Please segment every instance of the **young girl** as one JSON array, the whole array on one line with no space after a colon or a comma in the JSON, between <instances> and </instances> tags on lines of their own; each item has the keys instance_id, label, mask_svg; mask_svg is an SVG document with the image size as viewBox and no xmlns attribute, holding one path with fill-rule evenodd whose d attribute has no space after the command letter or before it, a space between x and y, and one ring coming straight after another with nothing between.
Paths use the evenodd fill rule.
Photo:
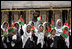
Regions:
<instances>
[{"instance_id":1,"label":"young girl","mask_svg":"<svg viewBox=\"0 0 72 49\"><path fill-rule=\"evenodd\" d=\"M56 28L55 26L56 34L55 32L56 36L60 36L60 35L62 32L62 24L61 19L58 19L56 22Z\"/></svg>"},{"instance_id":2,"label":"young girl","mask_svg":"<svg viewBox=\"0 0 72 49\"><path fill-rule=\"evenodd\" d=\"M8 22L3 22L2 26L1 24L1 29L3 30L2 39L7 46L8 40L7 36L8 34L8 25L9 27Z\"/></svg>"},{"instance_id":3,"label":"young girl","mask_svg":"<svg viewBox=\"0 0 72 49\"><path fill-rule=\"evenodd\" d=\"M1 28L4 32L6 30L4 29L8 29L8 25L9 27L8 22L3 22L2 26L1 24Z\"/></svg>"},{"instance_id":4,"label":"young girl","mask_svg":"<svg viewBox=\"0 0 72 49\"><path fill-rule=\"evenodd\" d=\"M15 22L14 26L17 30L18 31L18 35L21 36L20 31L21 27L19 23Z\"/></svg>"},{"instance_id":5,"label":"young girl","mask_svg":"<svg viewBox=\"0 0 72 49\"><path fill-rule=\"evenodd\" d=\"M18 33L17 29L13 27L13 28L8 29L10 30L10 34L8 34L8 36L10 43L9 44L10 48L21 48L22 46L22 42L21 38L18 34Z\"/></svg>"},{"instance_id":6,"label":"young girl","mask_svg":"<svg viewBox=\"0 0 72 49\"><path fill-rule=\"evenodd\" d=\"M54 44L54 40L56 31L54 28L51 28L51 33L47 36L48 40L47 39L48 43L48 48L53 48Z\"/></svg>"},{"instance_id":7,"label":"young girl","mask_svg":"<svg viewBox=\"0 0 72 49\"><path fill-rule=\"evenodd\" d=\"M41 23L38 27L38 32L36 34L37 38L38 36L37 43L37 48L43 48L44 42L44 33L43 29L44 29Z\"/></svg>"},{"instance_id":8,"label":"young girl","mask_svg":"<svg viewBox=\"0 0 72 49\"><path fill-rule=\"evenodd\" d=\"M23 44L22 48L29 48L33 47L29 44L31 44L32 36L31 25L29 23L26 27L25 31L24 29L24 35L23 33L22 40Z\"/></svg>"}]
</instances>

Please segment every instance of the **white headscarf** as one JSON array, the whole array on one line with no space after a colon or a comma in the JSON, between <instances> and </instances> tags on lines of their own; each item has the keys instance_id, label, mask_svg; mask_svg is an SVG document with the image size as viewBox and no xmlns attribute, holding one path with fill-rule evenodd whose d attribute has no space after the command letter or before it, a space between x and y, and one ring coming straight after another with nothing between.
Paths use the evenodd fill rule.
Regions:
<instances>
[{"instance_id":1,"label":"white headscarf","mask_svg":"<svg viewBox=\"0 0 72 49\"><path fill-rule=\"evenodd\" d=\"M27 25L26 26L26 27L24 31L24 33L22 37L23 47L23 49L25 45L28 38L32 39L31 38L32 34L31 30L29 34L26 29L28 25L29 26L31 25L29 24Z\"/></svg>"},{"instance_id":2,"label":"white headscarf","mask_svg":"<svg viewBox=\"0 0 72 49\"><path fill-rule=\"evenodd\" d=\"M17 22L14 23L16 24L17 23L19 26L18 33L20 34L21 25Z\"/></svg>"},{"instance_id":3,"label":"white headscarf","mask_svg":"<svg viewBox=\"0 0 72 49\"><path fill-rule=\"evenodd\" d=\"M46 20L43 24L44 27L47 22L46 23Z\"/></svg>"},{"instance_id":4,"label":"white headscarf","mask_svg":"<svg viewBox=\"0 0 72 49\"><path fill-rule=\"evenodd\" d=\"M61 19L58 19L56 22L56 28L59 29L63 26L61 25L62 26L58 26L58 22L60 21L61 23Z\"/></svg>"},{"instance_id":5,"label":"white headscarf","mask_svg":"<svg viewBox=\"0 0 72 49\"><path fill-rule=\"evenodd\" d=\"M41 49L43 47L44 41L44 32L37 32L37 35L36 36L38 37L37 42L37 44L41 43ZM38 30L41 25L43 26L41 23L38 27Z\"/></svg>"},{"instance_id":6,"label":"white headscarf","mask_svg":"<svg viewBox=\"0 0 72 49\"><path fill-rule=\"evenodd\" d=\"M4 26L3 28L5 22L8 23L8 22L4 21L2 25L1 24L1 28L4 32L5 30ZM9 27L9 24L8 25ZM7 29L8 29L8 28L7 27Z\"/></svg>"},{"instance_id":7,"label":"white headscarf","mask_svg":"<svg viewBox=\"0 0 72 49\"><path fill-rule=\"evenodd\" d=\"M60 35L62 32L62 25L60 26L58 26L58 22L62 20L60 19L59 18L56 22L56 28L55 26L56 34L54 35L59 36L60 36Z\"/></svg>"}]
</instances>

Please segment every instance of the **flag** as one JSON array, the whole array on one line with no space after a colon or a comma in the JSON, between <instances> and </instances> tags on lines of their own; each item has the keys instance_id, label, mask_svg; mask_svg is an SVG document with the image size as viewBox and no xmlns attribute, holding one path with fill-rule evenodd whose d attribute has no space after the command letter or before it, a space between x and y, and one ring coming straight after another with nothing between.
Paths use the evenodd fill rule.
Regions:
<instances>
[{"instance_id":1,"label":"flag","mask_svg":"<svg viewBox=\"0 0 72 49\"><path fill-rule=\"evenodd\" d=\"M37 20L40 21L41 20L41 16L37 17Z\"/></svg>"},{"instance_id":2,"label":"flag","mask_svg":"<svg viewBox=\"0 0 72 49\"><path fill-rule=\"evenodd\" d=\"M7 29L5 29L4 36L5 37L7 37Z\"/></svg>"},{"instance_id":3,"label":"flag","mask_svg":"<svg viewBox=\"0 0 72 49\"><path fill-rule=\"evenodd\" d=\"M67 30L64 30L64 32L68 37L69 35L69 34Z\"/></svg>"},{"instance_id":4,"label":"flag","mask_svg":"<svg viewBox=\"0 0 72 49\"><path fill-rule=\"evenodd\" d=\"M48 32L50 35L51 29L48 25Z\"/></svg>"},{"instance_id":5,"label":"flag","mask_svg":"<svg viewBox=\"0 0 72 49\"><path fill-rule=\"evenodd\" d=\"M10 28L8 25L8 30Z\"/></svg>"},{"instance_id":6,"label":"flag","mask_svg":"<svg viewBox=\"0 0 72 49\"><path fill-rule=\"evenodd\" d=\"M52 20L51 24L54 25L54 22Z\"/></svg>"},{"instance_id":7,"label":"flag","mask_svg":"<svg viewBox=\"0 0 72 49\"><path fill-rule=\"evenodd\" d=\"M12 20L11 27L13 27L15 23L14 20Z\"/></svg>"},{"instance_id":8,"label":"flag","mask_svg":"<svg viewBox=\"0 0 72 49\"><path fill-rule=\"evenodd\" d=\"M62 34L61 33L62 37L67 38L69 36L69 32L65 30L64 30Z\"/></svg>"},{"instance_id":9,"label":"flag","mask_svg":"<svg viewBox=\"0 0 72 49\"><path fill-rule=\"evenodd\" d=\"M22 17L20 17L20 19L16 22L19 22L19 24L24 25L24 21Z\"/></svg>"},{"instance_id":10,"label":"flag","mask_svg":"<svg viewBox=\"0 0 72 49\"><path fill-rule=\"evenodd\" d=\"M12 21L12 25L14 25L15 24L13 19Z\"/></svg>"},{"instance_id":11,"label":"flag","mask_svg":"<svg viewBox=\"0 0 72 49\"><path fill-rule=\"evenodd\" d=\"M53 28L56 26L54 26L54 22L52 21L50 25L52 29Z\"/></svg>"},{"instance_id":12,"label":"flag","mask_svg":"<svg viewBox=\"0 0 72 49\"><path fill-rule=\"evenodd\" d=\"M69 24L66 22L63 24L69 28Z\"/></svg>"},{"instance_id":13,"label":"flag","mask_svg":"<svg viewBox=\"0 0 72 49\"><path fill-rule=\"evenodd\" d=\"M9 33L14 31L14 29L15 28L11 27L7 29L9 30L8 31Z\"/></svg>"},{"instance_id":14,"label":"flag","mask_svg":"<svg viewBox=\"0 0 72 49\"><path fill-rule=\"evenodd\" d=\"M46 27L45 26L44 33L45 35L46 29L45 31ZM47 31L47 35L49 35L48 29Z\"/></svg>"},{"instance_id":15,"label":"flag","mask_svg":"<svg viewBox=\"0 0 72 49\"><path fill-rule=\"evenodd\" d=\"M32 26L32 31L33 29L35 33L35 28L36 27Z\"/></svg>"},{"instance_id":16,"label":"flag","mask_svg":"<svg viewBox=\"0 0 72 49\"><path fill-rule=\"evenodd\" d=\"M24 21L22 17L21 16L19 20Z\"/></svg>"},{"instance_id":17,"label":"flag","mask_svg":"<svg viewBox=\"0 0 72 49\"><path fill-rule=\"evenodd\" d=\"M5 31L4 36L7 37L7 32L6 33Z\"/></svg>"},{"instance_id":18,"label":"flag","mask_svg":"<svg viewBox=\"0 0 72 49\"><path fill-rule=\"evenodd\" d=\"M32 26L32 30L35 30L35 28L36 27Z\"/></svg>"}]
</instances>

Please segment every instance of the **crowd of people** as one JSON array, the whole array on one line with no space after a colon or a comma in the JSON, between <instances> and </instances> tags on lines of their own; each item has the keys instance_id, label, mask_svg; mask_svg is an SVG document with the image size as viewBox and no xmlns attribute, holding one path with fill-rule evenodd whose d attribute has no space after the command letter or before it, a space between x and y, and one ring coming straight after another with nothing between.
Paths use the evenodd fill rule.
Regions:
<instances>
[{"instance_id":1,"label":"crowd of people","mask_svg":"<svg viewBox=\"0 0 72 49\"><path fill-rule=\"evenodd\" d=\"M41 17L38 16L40 15L36 12L33 13L33 19L31 21L30 20L28 24L21 23L23 24L19 23L19 21L16 22L11 26L10 27L8 22L3 22L3 24L1 26L1 47L4 48L71 48L71 43L70 45L71 41L71 30L67 22L66 21L62 27L62 23L61 25L62 21L63 20L59 19L56 21L56 27L53 22L52 20L51 25L47 23L49 22L43 22L41 21ZM20 20L24 22L24 20L22 19Z\"/></svg>"}]
</instances>

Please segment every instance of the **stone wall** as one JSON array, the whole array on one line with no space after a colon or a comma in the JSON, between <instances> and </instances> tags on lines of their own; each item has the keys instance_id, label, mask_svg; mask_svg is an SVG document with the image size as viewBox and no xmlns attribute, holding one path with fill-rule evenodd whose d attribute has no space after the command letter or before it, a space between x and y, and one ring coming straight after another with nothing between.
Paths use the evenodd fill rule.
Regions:
<instances>
[{"instance_id":1,"label":"stone wall","mask_svg":"<svg viewBox=\"0 0 72 49\"><path fill-rule=\"evenodd\" d=\"M23 11L23 15L22 13L24 19L26 20L23 20L27 23L32 20L33 16L34 15L32 15L34 11L33 10L29 12L29 10ZM55 22L54 20L54 23L56 23L57 19L62 19L63 16L62 15L62 11L58 11L60 10L56 11L53 11L53 16L52 21L54 17ZM9 16L9 12L7 11L2 11L2 15L1 24L5 21L9 22L7 21L9 21L8 14ZM44 21L42 22L47 21L47 23L49 19L48 16L49 12L48 14L47 11L40 11L40 16L42 16L42 21ZM12 13L14 16L14 20L15 22L19 19L20 15L20 11L12 11ZM71 28L71 10L69 10L69 13L67 18L68 20L68 22ZM11 19L12 19L12 18L11 17ZM46 19L47 19L48 20L46 20ZM64 20L62 20L62 21L63 21Z\"/></svg>"}]
</instances>

